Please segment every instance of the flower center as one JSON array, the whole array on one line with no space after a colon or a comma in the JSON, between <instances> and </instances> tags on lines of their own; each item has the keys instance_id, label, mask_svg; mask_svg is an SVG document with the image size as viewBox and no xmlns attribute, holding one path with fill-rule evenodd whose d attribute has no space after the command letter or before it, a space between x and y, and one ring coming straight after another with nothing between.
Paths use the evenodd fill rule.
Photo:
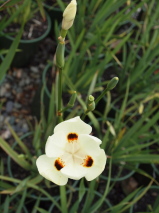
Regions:
<instances>
[{"instance_id":1,"label":"flower center","mask_svg":"<svg viewBox=\"0 0 159 213\"><path fill-rule=\"evenodd\" d=\"M69 133L67 136L68 143L66 143L64 149L65 153L61 156L62 161L66 164L66 166L70 164L71 162L75 165L76 164L80 165L84 167L91 168L94 162L94 161L92 157L88 155L87 154L82 148L78 140L78 135L75 133ZM62 167L61 168L62 170Z\"/></svg>"},{"instance_id":2,"label":"flower center","mask_svg":"<svg viewBox=\"0 0 159 213\"><path fill-rule=\"evenodd\" d=\"M55 167L59 172L65 165L61 158L57 158L54 164Z\"/></svg>"},{"instance_id":3,"label":"flower center","mask_svg":"<svg viewBox=\"0 0 159 213\"><path fill-rule=\"evenodd\" d=\"M78 140L78 135L75 133L70 133L67 135L67 139L69 143L72 142L74 142Z\"/></svg>"},{"instance_id":4,"label":"flower center","mask_svg":"<svg viewBox=\"0 0 159 213\"><path fill-rule=\"evenodd\" d=\"M87 155L82 164L84 167L91 167L93 165L93 161L92 157L88 156Z\"/></svg>"}]
</instances>

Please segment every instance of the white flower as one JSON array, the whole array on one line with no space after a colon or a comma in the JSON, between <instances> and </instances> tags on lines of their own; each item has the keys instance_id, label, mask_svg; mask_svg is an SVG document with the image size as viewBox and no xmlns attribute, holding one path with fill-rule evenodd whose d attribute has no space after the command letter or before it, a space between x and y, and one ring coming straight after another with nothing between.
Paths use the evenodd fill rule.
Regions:
<instances>
[{"instance_id":1,"label":"white flower","mask_svg":"<svg viewBox=\"0 0 159 213\"><path fill-rule=\"evenodd\" d=\"M69 5L68 5L64 11L63 16L62 25L62 29L67 30L73 25L73 22L75 18L77 8L77 4L76 0L72 0Z\"/></svg>"},{"instance_id":2,"label":"white flower","mask_svg":"<svg viewBox=\"0 0 159 213\"><path fill-rule=\"evenodd\" d=\"M106 161L106 155L104 151L100 148L101 140L93 136L89 135L92 130L91 126L85 123L81 120L79 116L72 119L62 122L56 126L54 130L54 134L47 139L45 150L46 154L39 157L36 162L39 172L42 176L51 181L59 185L65 185L69 178L77 180L84 177L89 181L94 179L101 174L105 167Z\"/></svg>"}]
</instances>

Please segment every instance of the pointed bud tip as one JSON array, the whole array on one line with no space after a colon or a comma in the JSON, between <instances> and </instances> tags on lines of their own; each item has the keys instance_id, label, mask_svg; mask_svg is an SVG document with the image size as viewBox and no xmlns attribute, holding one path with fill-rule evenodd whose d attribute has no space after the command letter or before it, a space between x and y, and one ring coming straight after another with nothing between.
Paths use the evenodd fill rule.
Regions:
<instances>
[{"instance_id":1,"label":"pointed bud tip","mask_svg":"<svg viewBox=\"0 0 159 213\"><path fill-rule=\"evenodd\" d=\"M94 101L94 97L91 95L89 95L89 99L88 97L89 101Z\"/></svg>"},{"instance_id":2,"label":"pointed bud tip","mask_svg":"<svg viewBox=\"0 0 159 213\"><path fill-rule=\"evenodd\" d=\"M119 80L119 78L117 77L115 77L111 79L108 84L107 87L108 90L112 90L117 84Z\"/></svg>"},{"instance_id":3,"label":"pointed bud tip","mask_svg":"<svg viewBox=\"0 0 159 213\"><path fill-rule=\"evenodd\" d=\"M76 0L72 0L71 2L72 4L76 4L77 6L77 1Z\"/></svg>"},{"instance_id":4,"label":"pointed bud tip","mask_svg":"<svg viewBox=\"0 0 159 213\"><path fill-rule=\"evenodd\" d=\"M114 80L119 81L119 78L118 77L114 77Z\"/></svg>"},{"instance_id":5,"label":"pointed bud tip","mask_svg":"<svg viewBox=\"0 0 159 213\"><path fill-rule=\"evenodd\" d=\"M77 8L77 4L76 0L72 0L67 6L64 11L63 13L62 28L64 30L68 30L73 24L76 14Z\"/></svg>"}]
</instances>

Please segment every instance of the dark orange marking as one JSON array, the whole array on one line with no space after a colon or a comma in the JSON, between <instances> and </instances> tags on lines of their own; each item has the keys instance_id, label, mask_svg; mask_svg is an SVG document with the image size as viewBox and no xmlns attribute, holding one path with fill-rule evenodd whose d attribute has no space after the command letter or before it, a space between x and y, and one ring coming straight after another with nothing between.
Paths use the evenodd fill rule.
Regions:
<instances>
[{"instance_id":1,"label":"dark orange marking","mask_svg":"<svg viewBox=\"0 0 159 213\"><path fill-rule=\"evenodd\" d=\"M72 142L77 141L78 137L79 136L75 133L69 133L67 136L67 138L68 142Z\"/></svg>"},{"instance_id":2,"label":"dark orange marking","mask_svg":"<svg viewBox=\"0 0 159 213\"><path fill-rule=\"evenodd\" d=\"M86 167L91 167L93 164L93 160L90 156L86 156L85 160L84 158L83 166Z\"/></svg>"},{"instance_id":3,"label":"dark orange marking","mask_svg":"<svg viewBox=\"0 0 159 213\"><path fill-rule=\"evenodd\" d=\"M65 166L63 161L59 158L55 161L54 167L55 165L55 168L59 171Z\"/></svg>"}]
</instances>

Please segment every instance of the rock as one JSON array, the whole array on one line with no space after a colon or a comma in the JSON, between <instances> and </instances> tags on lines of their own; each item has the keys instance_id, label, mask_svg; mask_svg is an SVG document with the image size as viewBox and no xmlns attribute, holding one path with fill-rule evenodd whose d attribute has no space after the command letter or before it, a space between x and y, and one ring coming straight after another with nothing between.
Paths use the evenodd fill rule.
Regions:
<instances>
[{"instance_id":1,"label":"rock","mask_svg":"<svg viewBox=\"0 0 159 213\"><path fill-rule=\"evenodd\" d=\"M11 137L11 133L8 129L4 131L1 135L2 138L5 139L5 140L10 138Z\"/></svg>"},{"instance_id":2,"label":"rock","mask_svg":"<svg viewBox=\"0 0 159 213\"><path fill-rule=\"evenodd\" d=\"M14 108L16 109L20 109L22 106L20 103L16 102L14 102Z\"/></svg>"},{"instance_id":3,"label":"rock","mask_svg":"<svg viewBox=\"0 0 159 213\"><path fill-rule=\"evenodd\" d=\"M31 66L30 68L32 72L37 73L38 73L38 67Z\"/></svg>"},{"instance_id":4,"label":"rock","mask_svg":"<svg viewBox=\"0 0 159 213\"><path fill-rule=\"evenodd\" d=\"M9 112L13 112L12 111L14 104L12 101L8 101L6 105L6 112L11 113Z\"/></svg>"},{"instance_id":5,"label":"rock","mask_svg":"<svg viewBox=\"0 0 159 213\"><path fill-rule=\"evenodd\" d=\"M7 90L6 89L3 85L0 89L0 95L1 97L5 96Z\"/></svg>"}]
</instances>

